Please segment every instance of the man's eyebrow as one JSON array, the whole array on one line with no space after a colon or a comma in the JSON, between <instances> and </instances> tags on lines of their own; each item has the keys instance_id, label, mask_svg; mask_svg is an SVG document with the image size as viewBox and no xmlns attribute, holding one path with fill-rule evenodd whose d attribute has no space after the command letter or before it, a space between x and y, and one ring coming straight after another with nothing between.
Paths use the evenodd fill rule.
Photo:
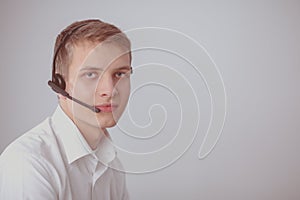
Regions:
<instances>
[{"instance_id":1,"label":"man's eyebrow","mask_svg":"<svg viewBox=\"0 0 300 200\"><path fill-rule=\"evenodd\" d=\"M79 70L82 71L89 70L96 71L103 71L103 69L98 67L90 66L84 66L84 67Z\"/></svg>"},{"instance_id":2,"label":"man's eyebrow","mask_svg":"<svg viewBox=\"0 0 300 200\"><path fill-rule=\"evenodd\" d=\"M117 70L130 70L133 68L131 66L125 65L127 66L122 66L115 69Z\"/></svg>"},{"instance_id":3,"label":"man's eyebrow","mask_svg":"<svg viewBox=\"0 0 300 200\"><path fill-rule=\"evenodd\" d=\"M104 69L98 67L92 66L85 66L81 68L80 71L87 71L85 70L92 71L104 71ZM132 68L133 67L129 66L125 65L127 66L123 66L113 69L114 70L131 70Z\"/></svg>"}]
</instances>

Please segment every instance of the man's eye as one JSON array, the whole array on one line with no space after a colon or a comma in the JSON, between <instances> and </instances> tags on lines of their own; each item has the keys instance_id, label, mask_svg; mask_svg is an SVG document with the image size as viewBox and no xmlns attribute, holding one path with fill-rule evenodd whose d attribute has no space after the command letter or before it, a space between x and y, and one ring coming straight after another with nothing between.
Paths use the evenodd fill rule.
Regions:
<instances>
[{"instance_id":1,"label":"man's eye","mask_svg":"<svg viewBox=\"0 0 300 200\"><path fill-rule=\"evenodd\" d=\"M85 77L91 79L95 78L99 75L95 72L87 72L86 74L85 72Z\"/></svg>"},{"instance_id":2,"label":"man's eye","mask_svg":"<svg viewBox=\"0 0 300 200\"><path fill-rule=\"evenodd\" d=\"M117 78L121 78L127 75L127 73L125 72L119 72L115 73L115 75Z\"/></svg>"}]
</instances>

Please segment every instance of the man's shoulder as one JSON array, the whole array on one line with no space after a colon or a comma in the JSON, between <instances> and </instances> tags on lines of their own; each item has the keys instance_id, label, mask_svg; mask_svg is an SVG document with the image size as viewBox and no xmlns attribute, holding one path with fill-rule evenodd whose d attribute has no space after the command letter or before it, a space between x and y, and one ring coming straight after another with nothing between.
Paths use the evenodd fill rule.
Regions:
<instances>
[{"instance_id":1,"label":"man's shoulder","mask_svg":"<svg viewBox=\"0 0 300 200\"><path fill-rule=\"evenodd\" d=\"M50 122L50 118L48 118L42 122L16 139L6 147L6 148L3 152L0 157L0 160L4 159L8 157L14 157L14 155L22 156L23 158L28 156L33 157L40 158L47 157L47 154L49 154L49 151L55 149L57 146L56 138L51 128Z\"/></svg>"},{"instance_id":2,"label":"man's shoulder","mask_svg":"<svg viewBox=\"0 0 300 200\"><path fill-rule=\"evenodd\" d=\"M55 135L52 130L51 125L51 120L48 118L32 129L28 131L12 142L3 152L0 157L0 199L8 199L7 197L14 197L9 199L20 199L28 196L32 197L33 196L37 197L41 194L45 194L52 199L58 194L63 183L61 178L66 174L65 171L64 164Z\"/></svg>"}]
</instances>

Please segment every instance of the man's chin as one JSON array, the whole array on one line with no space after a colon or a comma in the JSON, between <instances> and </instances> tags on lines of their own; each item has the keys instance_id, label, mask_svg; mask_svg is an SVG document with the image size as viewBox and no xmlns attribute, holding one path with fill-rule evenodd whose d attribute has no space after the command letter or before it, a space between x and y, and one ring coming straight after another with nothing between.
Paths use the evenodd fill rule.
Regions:
<instances>
[{"instance_id":1,"label":"man's chin","mask_svg":"<svg viewBox=\"0 0 300 200\"><path fill-rule=\"evenodd\" d=\"M103 121L105 122L101 121L103 122L99 122L99 127L102 129L111 128L115 126L116 125L116 121Z\"/></svg>"}]
</instances>

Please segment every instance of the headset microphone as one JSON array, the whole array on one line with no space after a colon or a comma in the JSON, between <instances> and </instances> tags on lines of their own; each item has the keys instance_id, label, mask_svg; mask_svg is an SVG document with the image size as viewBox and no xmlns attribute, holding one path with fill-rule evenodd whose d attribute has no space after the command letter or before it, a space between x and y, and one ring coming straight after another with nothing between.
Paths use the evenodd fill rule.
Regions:
<instances>
[{"instance_id":1,"label":"headset microphone","mask_svg":"<svg viewBox=\"0 0 300 200\"><path fill-rule=\"evenodd\" d=\"M61 94L66 97L75 102L87 108L88 108L94 112L98 113L102 111L98 108L97 108L94 106L89 105L69 95L70 94L58 86L53 82L52 81L48 81L48 84L52 89L54 91L57 93Z\"/></svg>"}]
</instances>

